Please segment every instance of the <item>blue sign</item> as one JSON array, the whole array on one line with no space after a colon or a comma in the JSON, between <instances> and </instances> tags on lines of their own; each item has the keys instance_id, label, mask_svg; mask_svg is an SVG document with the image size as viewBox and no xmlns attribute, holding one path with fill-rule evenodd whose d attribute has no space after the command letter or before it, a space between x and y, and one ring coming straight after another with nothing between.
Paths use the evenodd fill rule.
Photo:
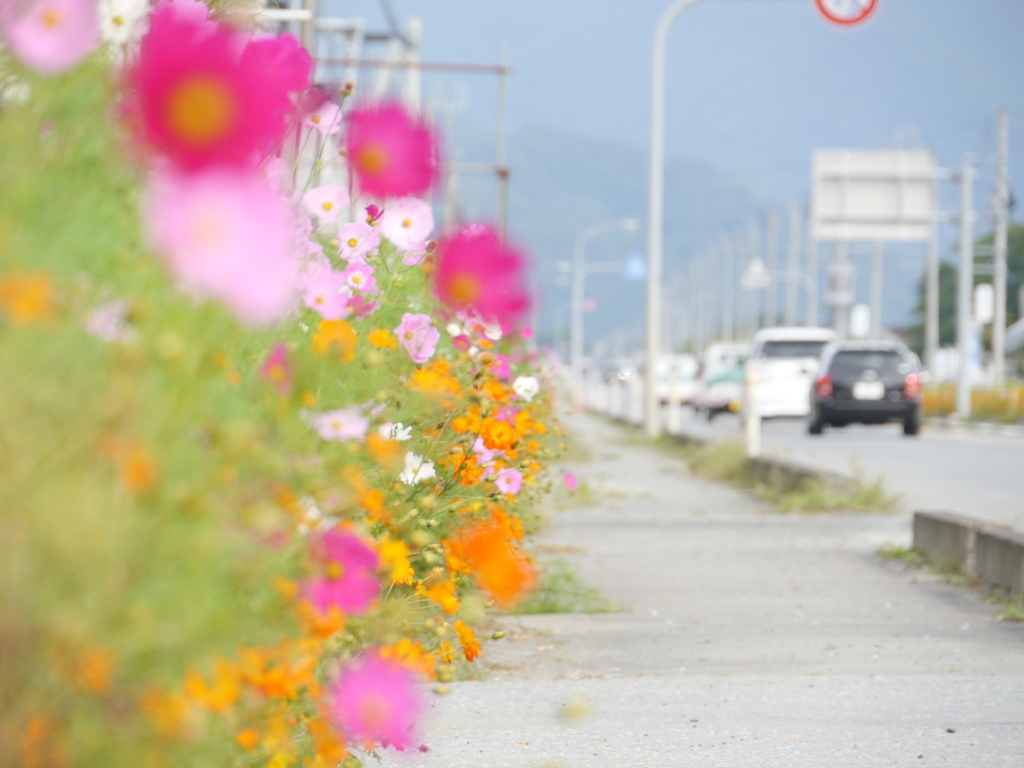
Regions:
<instances>
[{"instance_id":1,"label":"blue sign","mask_svg":"<svg viewBox=\"0 0 1024 768\"><path fill-rule=\"evenodd\" d=\"M625 280L638 281L646 279L647 273L647 269L645 260L642 254L638 252L633 252L629 257L624 266L622 274Z\"/></svg>"}]
</instances>

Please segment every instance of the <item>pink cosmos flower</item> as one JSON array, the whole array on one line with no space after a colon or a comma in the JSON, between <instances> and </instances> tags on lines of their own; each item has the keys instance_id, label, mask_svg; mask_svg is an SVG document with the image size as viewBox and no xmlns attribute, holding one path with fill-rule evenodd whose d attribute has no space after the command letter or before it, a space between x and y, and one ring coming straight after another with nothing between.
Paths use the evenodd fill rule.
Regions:
<instances>
[{"instance_id":1,"label":"pink cosmos flower","mask_svg":"<svg viewBox=\"0 0 1024 768\"><path fill-rule=\"evenodd\" d=\"M425 707L418 693L416 678L412 672L393 661L381 658L379 654L371 651L344 668L328 691L328 706L334 723L350 740L362 742L365 747L378 743L403 750L417 742L415 729Z\"/></svg>"},{"instance_id":2,"label":"pink cosmos flower","mask_svg":"<svg viewBox=\"0 0 1024 768\"><path fill-rule=\"evenodd\" d=\"M303 125L308 128L312 128L324 135L332 135L338 133L342 127L342 109L331 101L324 101L307 114L303 121Z\"/></svg>"},{"instance_id":3,"label":"pink cosmos flower","mask_svg":"<svg viewBox=\"0 0 1024 768\"><path fill-rule=\"evenodd\" d=\"M98 23L97 0L31 0L21 3L2 0L0 7L0 31L3 39L19 59L28 66L45 74L54 74L68 70L80 62L100 44Z\"/></svg>"},{"instance_id":4,"label":"pink cosmos flower","mask_svg":"<svg viewBox=\"0 0 1024 768\"><path fill-rule=\"evenodd\" d=\"M459 334L453 337L453 345L457 350L464 351L469 350L472 345L472 342L469 336L465 334Z\"/></svg>"},{"instance_id":5,"label":"pink cosmos flower","mask_svg":"<svg viewBox=\"0 0 1024 768\"><path fill-rule=\"evenodd\" d=\"M367 254L376 250L379 246L379 236L375 228L364 222L355 222L340 225L338 232L338 252L340 257L348 261L358 260L362 261Z\"/></svg>"},{"instance_id":6,"label":"pink cosmos flower","mask_svg":"<svg viewBox=\"0 0 1024 768\"><path fill-rule=\"evenodd\" d=\"M413 361L417 363L423 363L430 359L436 350L436 345L440 338L440 332L434 327L430 316L425 314L404 313L400 325L393 331L397 334L400 346L408 353Z\"/></svg>"},{"instance_id":7,"label":"pink cosmos flower","mask_svg":"<svg viewBox=\"0 0 1024 768\"><path fill-rule=\"evenodd\" d=\"M472 449L477 458L478 464L482 466L486 466L490 464L497 458L503 455L505 451L493 449L488 449L482 438L478 436L473 443Z\"/></svg>"},{"instance_id":8,"label":"pink cosmos flower","mask_svg":"<svg viewBox=\"0 0 1024 768\"><path fill-rule=\"evenodd\" d=\"M356 408L343 408L312 415L310 421L313 427L323 439L331 441L339 441L351 439L362 440L366 435L369 425L369 420Z\"/></svg>"},{"instance_id":9,"label":"pink cosmos flower","mask_svg":"<svg viewBox=\"0 0 1024 768\"><path fill-rule=\"evenodd\" d=\"M284 343L278 343L269 354L260 369L260 376L277 389L280 394L287 395L292 389L292 372L287 347Z\"/></svg>"},{"instance_id":10,"label":"pink cosmos flower","mask_svg":"<svg viewBox=\"0 0 1024 768\"><path fill-rule=\"evenodd\" d=\"M321 224L337 221L339 215L349 204L350 200L348 192L343 186L334 184L320 186L309 190L303 197L303 205L310 215L317 217Z\"/></svg>"},{"instance_id":11,"label":"pink cosmos flower","mask_svg":"<svg viewBox=\"0 0 1024 768\"><path fill-rule=\"evenodd\" d=\"M405 197L394 201L387 207L380 219L380 231L399 249L405 251L424 251L426 246L426 239L434 228L433 212L429 204L421 199L413 197Z\"/></svg>"},{"instance_id":12,"label":"pink cosmos flower","mask_svg":"<svg viewBox=\"0 0 1024 768\"><path fill-rule=\"evenodd\" d=\"M127 343L135 340L138 336L129 323L131 308L127 301L120 299L108 302L89 311L85 319L85 328L88 333L105 341Z\"/></svg>"},{"instance_id":13,"label":"pink cosmos flower","mask_svg":"<svg viewBox=\"0 0 1024 768\"><path fill-rule=\"evenodd\" d=\"M442 239L438 244L433 289L435 296L457 312L473 309L484 319L509 327L514 326L528 308L530 302L525 277L525 260L518 252L502 242L496 232L488 228L482 228L474 233L465 232Z\"/></svg>"},{"instance_id":14,"label":"pink cosmos flower","mask_svg":"<svg viewBox=\"0 0 1024 768\"><path fill-rule=\"evenodd\" d=\"M503 355L495 355L494 359L490 365L490 369L493 375L501 379L506 380L511 376L511 370L508 357Z\"/></svg>"},{"instance_id":15,"label":"pink cosmos flower","mask_svg":"<svg viewBox=\"0 0 1024 768\"><path fill-rule=\"evenodd\" d=\"M392 102L355 109L349 114L346 141L347 156L357 178L360 191L381 198L423 194L433 185L437 174L437 144L431 129L405 111L403 106Z\"/></svg>"},{"instance_id":16,"label":"pink cosmos flower","mask_svg":"<svg viewBox=\"0 0 1024 768\"><path fill-rule=\"evenodd\" d=\"M348 317L351 312L350 304L351 294L343 274L334 270L326 262L311 269L306 276L303 283L303 299L306 306L315 311L325 320L339 320Z\"/></svg>"},{"instance_id":17,"label":"pink cosmos flower","mask_svg":"<svg viewBox=\"0 0 1024 768\"><path fill-rule=\"evenodd\" d=\"M267 79L262 67L243 67L244 38L229 28L176 12L176 3L161 2L151 14L150 29L141 41L138 55L125 76L129 94L126 109L138 136L183 169L192 170L215 163L249 165L255 151L275 146L285 130L285 114L292 106L286 87L289 76ZM250 56L263 60L267 51L262 48Z\"/></svg>"},{"instance_id":18,"label":"pink cosmos flower","mask_svg":"<svg viewBox=\"0 0 1024 768\"><path fill-rule=\"evenodd\" d=\"M376 205L374 204L369 204L365 209L367 214L366 221L369 224L375 224L383 214L384 210Z\"/></svg>"},{"instance_id":19,"label":"pink cosmos flower","mask_svg":"<svg viewBox=\"0 0 1024 768\"><path fill-rule=\"evenodd\" d=\"M373 268L369 265L357 263L352 263L346 268L342 274L347 287L364 295L372 293L376 291L377 286Z\"/></svg>"},{"instance_id":20,"label":"pink cosmos flower","mask_svg":"<svg viewBox=\"0 0 1024 768\"><path fill-rule=\"evenodd\" d=\"M281 158L275 156L256 161L257 169L257 176L266 183L269 188L280 194L285 194L290 187L289 180L290 169L288 163Z\"/></svg>"},{"instance_id":21,"label":"pink cosmos flower","mask_svg":"<svg viewBox=\"0 0 1024 768\"><path fill-rule=\"evenodd\" d=\"M512 468L503 468L497 474L495 485L501 493L516 495L522 487L523 477L522 473L518 469Z\"/></svg>"},{"instance_id":22,"label":"pink cosmos flower","mask_svg":"<svg viewBox=\"0 0 1024 768\"><path fill-rule=\"evenodd\" d=\"M566 471L563 475L563 483L566 488L571 491L575 490L578 486L578 479L573 473Z\"/></svg>"},{"instance_id":23,"label":"pink cosmos flower","mask_svg":"<svg viewBox=\"0 0 1024 768\"><path fill-rule=\"evenodd\" d=\"M332 528L311 541L313 559L322 566L324 575L302 583L300 595L309 601L322 613L327 613L333 607L352 615L365 613L379 594L380 584L374 573L380 564L376 553L356 535Z\"/></svg>"},{"instance_id":24,"label":"pink cosmos flower","mask_svg":"<svg viewBox=\"0 0 1024 768\"><path fill-rule=\"evenodd\" d=\"M523 325L520 329L519 333L521 339L526 340L531 340L534 336L534 331L531 325Z\"/></svg>"},{"instance_id":25,"label":"pink cosmos flower","mask_svg":"<svg viewBox=\"0 0 1024 768\"><path fill-rule=\"evenodd\" d=\"M278 91L299 92L308 87L312 69L312 59L299 40L290 34L262 36L252 40L246 45L241 58L241 66L246 69L254 69L266 83L274 83L271 87Z\"/></svg>"},{"instance_id":26,"label":"pink cosmos flower","mask_svg":"<svg viewBox=\"0 0 1024 768\"><path fill-rule=\"evenodd\" d=\"M355 294L350 301L350 306L354 315L359 318L365 318L370 316L378 308L378 304L374 301L361 294Z\"/></svg>"},{"instance_id":27,"label":"pink cosmos flower","mask_svg":"<svg viewBox=\"0 0 1024 768\"><path fill-rule=\"evenodd\" d=\"M254 325L266 325L280 320L293 306L297 281L297 263L290 253L293 217L290 207L249 172L225 168L214 168L186 176L177 174L152 178L143 212L144 221L151 243L183 286L200 297L215 299L229 307L241 320Z\"/></svg>"}]
</instances>

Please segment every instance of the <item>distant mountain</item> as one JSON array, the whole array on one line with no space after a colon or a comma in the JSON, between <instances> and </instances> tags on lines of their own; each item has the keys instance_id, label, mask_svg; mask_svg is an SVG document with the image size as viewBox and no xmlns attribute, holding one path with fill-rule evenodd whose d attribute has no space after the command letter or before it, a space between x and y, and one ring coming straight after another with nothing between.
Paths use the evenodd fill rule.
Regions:
<instances>
[{"instance_id":1,"label":"distant mountain","mask_svg":"<svg viewBox=\"0 0 1024 768\"><path fill-rule=\"evenodd\" d=\"M641 220L640 232L603 234L589 241L585 254L588 261L625 260L632 251L644 253L647 198L647 153L641 148L539 126L525 129L509 138L509 159L513 169L510 191L510 234L529 249L540 272L542 295L540 330L543 337L566 325L568 288L556 286L555 263L570 259L575 235L590 224L608 219L634 217ZM724 232L733 231L766 207L765 202L739 181L700 160L671 158L665 165L665 196L664 273L667 279ZM594 341L617 328L636 334L643 326L643 284L626 282L619 274L589 277L586 293L597 300L598 310L587 318L587 338ZM465 216L493 219L495 187L492 178L465 175L459 179ZM493 139L482 134L458 137L457 159L493 158Z\"/></svg>"}]
</instances>

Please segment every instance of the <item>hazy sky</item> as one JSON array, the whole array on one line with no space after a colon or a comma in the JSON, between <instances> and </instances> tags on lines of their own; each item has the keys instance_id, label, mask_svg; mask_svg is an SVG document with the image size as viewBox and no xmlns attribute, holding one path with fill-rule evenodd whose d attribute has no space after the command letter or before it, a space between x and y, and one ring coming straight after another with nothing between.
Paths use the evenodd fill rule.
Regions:
<instances>
[{"instance_id":1,"label":"hazy sky","mask_svg":"<svg viewBox=\"0 0 1024 768\"><path fill-rule=\"evenodd\" d=\"M704 0L680 16L671 33L668 61L667 148L670 153L698 157L737 173L766 196L783 198L806 195L810 151L819 146L866 148L910 142L936 148L943 164L959 164L965 151L978 151L986 161L992 153L992 113L997 104L1008 107L1011 117L1011 153L1015 178L1024 178L1024 3L1019 0L883 0L871 23L852 30L838 29L819 18L811 0ZM647 140L651 41L655 24L669 0L508 0L392 0L399 19L418 14L425 24L425 61L494 63L502 40L517 71L509 86L509 128L540 123L644 146ZM446 86L451 95L457 81L470 92L473 122L486 127L493 121L494 87L489 77L461 77L428 83L428 95ZM381 18L375 0L325 0L345 15Z\"/></svg>"}]
</instances>

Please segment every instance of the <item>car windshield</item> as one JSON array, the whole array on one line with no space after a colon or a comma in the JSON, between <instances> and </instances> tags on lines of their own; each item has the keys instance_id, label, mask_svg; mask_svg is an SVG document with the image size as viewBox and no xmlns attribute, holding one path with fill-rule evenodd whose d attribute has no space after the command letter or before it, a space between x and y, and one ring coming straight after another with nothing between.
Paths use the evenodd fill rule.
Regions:
<instances>
[{"instance_id":1,"label":"car windshield","mask_svg":"<svg viewBox=\"0 0 1024 768\"><path fill-rule=\"evenodd\" d=\"M817 358L825 345L826 341L794 340L781 340L779 341L766 341L761 350L761 356L767 358Z\"/></svg>"},{"instance_id":2,"label":"car windshield","mask_svg":"<svg viewBox=\"0 0 1024 768\"><path fill-rule=\"evenodd\" d=\"M830 366L830 372L833 376L848 377L855 377L867 370L874 370L881 375L904 374L911 372L911 366L902 357L899 353L893 350L850 350L837 352Z\"/></svg>"}]
</instances>

